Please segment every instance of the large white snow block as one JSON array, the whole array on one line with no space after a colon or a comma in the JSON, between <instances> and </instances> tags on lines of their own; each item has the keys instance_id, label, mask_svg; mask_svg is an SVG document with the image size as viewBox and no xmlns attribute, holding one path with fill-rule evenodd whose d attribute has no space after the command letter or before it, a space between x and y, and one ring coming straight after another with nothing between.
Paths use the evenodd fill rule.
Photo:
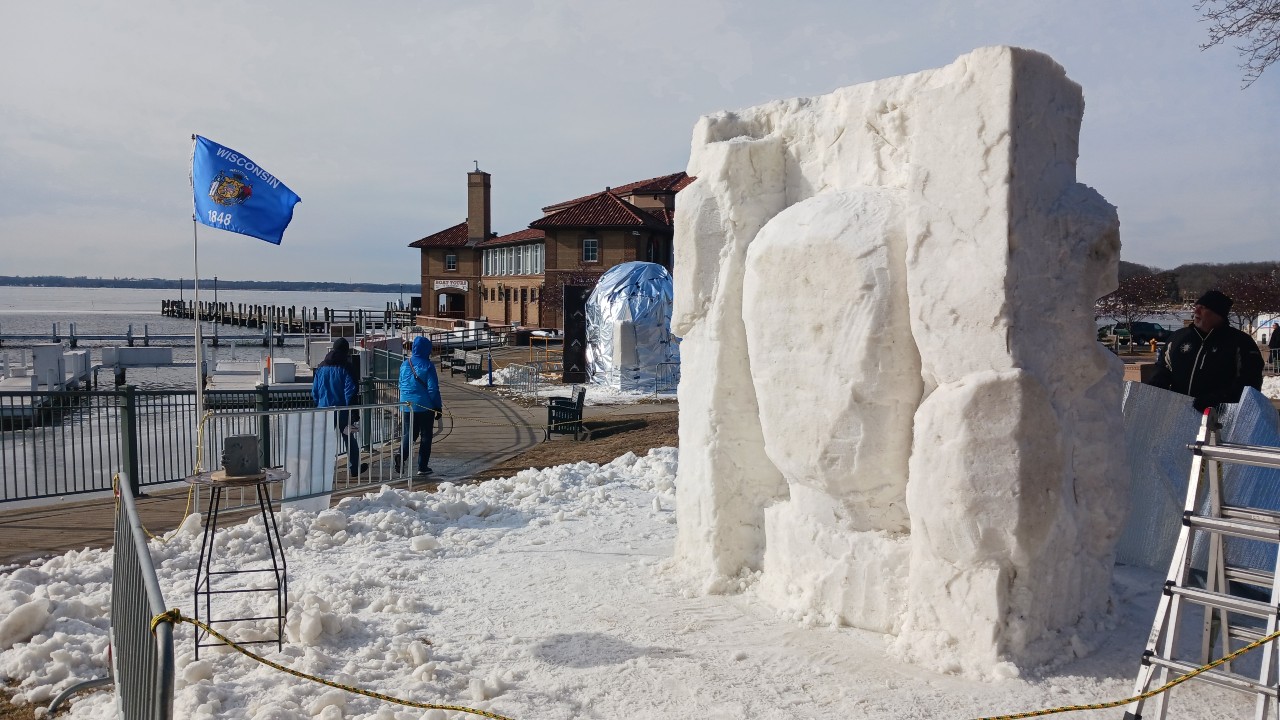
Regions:
<instances>
[{"instance_id":1,"label":"large white snow block","mask_svg":"<svg viewBox=\"0 0 1280 720\"><path fill-rule=\"evenodd\" d=\"M1115 285L1120 241L1115 208L1074 178L1083 95L1053 60L1030 50L982 48L944 68L702 118L695 127L688 173L698 179L682 192L677 212L675 333L684 336L677 557L712 587L741 570L762 570L761 595L785 610L896 634L898 653L936 667L984 675L1004 661L1033 665L1046 659L1105 614L1114 543L1127 506L1119 396L1121 365L1094 341L1092 303Z\"/></svg>"}]
</instances>

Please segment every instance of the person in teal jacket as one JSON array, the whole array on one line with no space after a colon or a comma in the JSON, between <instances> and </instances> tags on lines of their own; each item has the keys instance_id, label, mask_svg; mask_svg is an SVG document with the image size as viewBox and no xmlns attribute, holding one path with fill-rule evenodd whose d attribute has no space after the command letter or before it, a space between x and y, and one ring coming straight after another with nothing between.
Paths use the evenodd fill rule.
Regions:
<instances>
[{"instance_id":1,"label":"person in teal jacket","mask_svg":"<svg viewBox=\"0 0 1280 720\"><path fill-rule=\"evenodd\" d=\"M429 465L431 452L432 434L436 419L441 413L442 405L437 374L430 357L432 343L425 337L416 337L412 343L410 353L401 364L399 378L399 398L402 405L403 427L401 449L395 460L397 473L408 460L413 442L420 439L416 470L417 476L426 476L433 472Z\"/></svg>"}]
</instances>

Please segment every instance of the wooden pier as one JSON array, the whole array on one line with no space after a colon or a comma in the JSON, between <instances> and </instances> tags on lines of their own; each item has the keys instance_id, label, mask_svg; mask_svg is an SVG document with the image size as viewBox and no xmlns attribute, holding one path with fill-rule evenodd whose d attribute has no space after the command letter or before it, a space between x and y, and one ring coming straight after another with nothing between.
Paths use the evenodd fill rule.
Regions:
<instances>
[{"instance_id":1,"label":"wooden pier","mask_svg":"<svg viewBox=\"0 0 1280 720\"><path fill-rule=\"evenodd\" d=\"M201 320L216 326L204 339L215 346L225 343L274 345L283 346L288 340L303 341L311 337L330 337L335 325L346 325L339 334L348 337L360 337L370 333L393 334L398 328L415 325L416 316L413 312L397 309L392 302L383 310L275 306L201 302L198 309ZM149 346L153 343L173 345L194 345L194 333L155 334L144 324L139 335L131 323L120 334L78 333L74 322L68 323L65 331L60 323L54 322L49 333L5 333L0 326L0 348L7 343L23 345L67 342L75 349L81 341L116 342L132 347L136 345ZM161 314L167 317L194 320L197 310L193 301L162 300ZM222 332L217 329L221 325L252 329L257 332Z\"/></svg>"},{"instance_id":2,"label":"wooden pier","mask_svg":"<svg viewBox=\"0 0 1280 720\"><path fill-rule=\"evenodd\" d=\"M328 335L330 326L339 323L355 325L355 334L361 335L374 330L387 330L414 324L415 314L406 310L399 310L390 302L384 310L321 308L317 307L253 305L218 302L200 302L199 315L204 322L240 327L269 328L275 333L294 334L313 334ZM162 315L178 318L195 319L197 309L194 302L182 300L162 301Z\"/></svg>"}]
</instances>

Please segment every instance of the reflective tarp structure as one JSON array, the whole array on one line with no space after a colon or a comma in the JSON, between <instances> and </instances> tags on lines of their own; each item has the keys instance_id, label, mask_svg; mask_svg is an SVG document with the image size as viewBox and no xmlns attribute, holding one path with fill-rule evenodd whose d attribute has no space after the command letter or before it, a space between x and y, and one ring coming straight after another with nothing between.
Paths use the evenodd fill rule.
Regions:
<instances>
[{"instance_id":1,"label":"reflective tarp structure","mask_svg":"<svg viewBox=\"0 0 1280 720\"><path fill-rule=\"evenodd\" d=\"M673 296L673 285L670 273L662 265L645 262L628 262L613 267L602 275L586 303L588 345L587 350L588 369L592 382L630 390L674 391L679 377L679 340L670 331Z\"/></svg>"},{"instance_id":2,"label":"reflective tarp structure","mask_svg":"<svg viewBox=\"0 0 1280 720\"><path fill-rule=\"evenodd\" d=\"M1122 403L1127 456L1131 472L1130 514L1116 549L1116 562L1162 571L1167 570L1180 527L1192 457L1186 446L1195 440L1201 419L1188 396L1135 382L1126 382Z\"/></svg>"},{"instance_id":3,"label":"reflective tarp structure","mask_svg":"<svg viewBox=\"0 0 1280 720\"><path fill-rule=\"evenodd\" d=\"M1187 445L1195 440L1202 416L1193 410L1188 396L1132 382L1126 384L1123 406L1127 450L1132 479L1130 516L1117 547L1117 562L1167 571L1181 523L1192 457ZM1253 388L1246 388L1239 403L1226 405L1221 417L1221 442L1254 445L1280 446L1280 434L1275 409L1267 398ZM1224 500L1229 504L1280 510L1280 471L1227 463L1222 476ZM1274 562L1274 545L1237 539L1226 540L1227 561L1230 565L1270 570ZM1199 541L1193 547L1193 566L1204 569L1207 548Z\"/></svg>"}]
</instances>

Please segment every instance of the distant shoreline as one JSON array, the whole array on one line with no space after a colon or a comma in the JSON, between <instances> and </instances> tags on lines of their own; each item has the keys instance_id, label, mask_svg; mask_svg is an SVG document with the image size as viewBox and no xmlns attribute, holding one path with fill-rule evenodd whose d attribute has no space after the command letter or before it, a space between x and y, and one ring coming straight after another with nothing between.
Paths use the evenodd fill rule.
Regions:
<instances>
[{"instance_id":1,"label":"distant shoreline","mask_svg":"<svg viewBox=\"0 0 1280 720\"><path fill-rule=\"evenodd\" d=\"M94 288L167 289L175 291L190 290L194 287L192 279L134 278L100 278L53 276L0 276L0 287L61 287ZM317 292L344 292L399 293L406 291L416 294L420 289L420 283L356 283L309 281L253 281L217 280L218 289L238 290ZM208 289L214 286L214 278L203 278L200 287Z\"/></svg>"}]
</instances>

